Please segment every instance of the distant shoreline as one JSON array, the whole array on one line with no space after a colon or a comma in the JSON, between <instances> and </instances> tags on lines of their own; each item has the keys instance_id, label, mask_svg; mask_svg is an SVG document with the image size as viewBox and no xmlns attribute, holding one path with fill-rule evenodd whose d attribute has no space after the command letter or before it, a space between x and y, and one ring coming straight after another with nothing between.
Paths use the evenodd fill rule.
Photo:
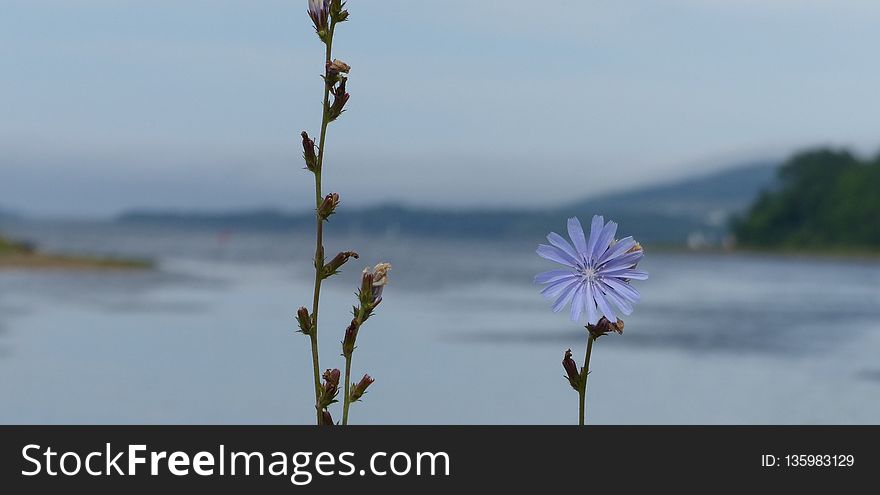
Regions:
<instances>
[{"instance_id":1,"label":"distant shoreline","mask_svg":"<svg viewBox=\"0 0 880 495\"><path fill-rule=\"evenodd\" d=\"M0 270L11 269L32 270L141 270L153 268L153 262L146 260L56 254L42 253L29 244L16 242L0 237Z\"/></svg>"},{"instance_id":2,"label":"distant shoreline","mask_svg":"<svg viewBox=\"0 0 880 495\"><path fill-rule=\"evenodd\" d=\"M99 270L145 270L154 268L153 262L145 260L138 260L61 255L39 254L12 254L10 255L0 255L0 270L74 270L78 271Z\"/></svg>"},{"instance_id":3,"label":"distant shoreline","mask_svg":"<svg viewBox=\"0 0 880 495\"><path fill-rule=\"evenodd\" d=\"M829 248L825 249L819 248L766 248L738 247L731 249L724 249L715 247L696 249L690 249L684 246L664 244L658 245L646 244L645 248L647 253L653 252L679 254L706 255L716 255L723 256L734 255L754 257L792 259L838 260L845 261L880 261L880 250Z\"/></svg>"}]
</instances>

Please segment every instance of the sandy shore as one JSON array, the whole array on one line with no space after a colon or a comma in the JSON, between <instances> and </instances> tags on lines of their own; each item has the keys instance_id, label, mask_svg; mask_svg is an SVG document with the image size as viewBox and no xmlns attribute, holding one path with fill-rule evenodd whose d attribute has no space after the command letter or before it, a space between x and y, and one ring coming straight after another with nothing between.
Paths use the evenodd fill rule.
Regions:
<instances>
[{"instance_id":1,"label":"sandy shore","mask_svg":"<svg viewBox=\"0 0 880 495\"><path fill-rule=\"evenodd\" d=\"M138 270L149 269L153 267L152 262L144 260L135 260L104 258L97 258L81 256L70 256L35 253L31 254L22 254L0 254L0 270L12 269L29 270Z\"/></svg>"}]
</instances>

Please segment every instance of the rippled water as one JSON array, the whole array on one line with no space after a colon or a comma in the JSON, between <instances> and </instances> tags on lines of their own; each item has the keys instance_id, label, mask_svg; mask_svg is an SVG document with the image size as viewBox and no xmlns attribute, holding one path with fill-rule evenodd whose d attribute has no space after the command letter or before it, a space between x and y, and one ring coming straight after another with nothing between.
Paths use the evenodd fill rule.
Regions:
<instances>
[{"instance_id":1,"label":"rippled water","mask_svg":"<svg viewBox=\"0 0 880 495\"><path fill-rule=\"evenodd\" d=\"M48 248L157 257L159 270L136 273L0 272L0 423L268 423L312 421L310 359L307 338L293 332L293 312L311 298L310 239L282 234L187 232L92 225L19 227L18 235L31 238ZM588 421L596 423L880 423L880 266L877 262L649 252L644 265L652 279L638 284L644 299L627 321L625 335L603 337L595 346L588 401ZM328 251L355 248L363 258L326 284L321 321L322 367L342 366L338 344L347 321L360 268L381 259L393 262L393 282L377 315L364 326L355 358L355 374L370 373L378 380L364 402L352 406L353 423L572 423L576 418L576 395L562 378L561 355L569 346L580 360L585 338L582 329L549 309L530 279L549 265L532 253L538 238L508 243L393 238L363 239L332 234Z\"/></svg>"}]
</instances>

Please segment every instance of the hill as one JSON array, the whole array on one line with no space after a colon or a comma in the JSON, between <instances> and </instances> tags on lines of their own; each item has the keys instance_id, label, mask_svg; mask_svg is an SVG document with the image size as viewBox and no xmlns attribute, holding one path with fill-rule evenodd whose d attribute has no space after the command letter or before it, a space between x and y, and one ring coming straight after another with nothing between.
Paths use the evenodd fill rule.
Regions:
<instances>
[{"instance_id":1,"label":"hill","mask_svg":"<svg viewBox=\"0 0 880 495\"><path fill-rule=\"evenodd\" d=\"M513 209L486 209L462 211L416 208L394 205L383 205L360 209L343 209L330 220L334 229L355 233L397 233L423 236L466 237L510 237L533 236L560 229L566 217L576 215L583 219L599 213L613 218L644 241L681 244L695 231L710 240L718 240L726 231L726 222L731 215L742 211L761 190L772 188L774 181L774 168L769 162L740 166L688 179L587 199L558 207L541 210ZM304 230L313 228L314 218L310 211L292 215L275 209L210 213L133 211L121 215L116 221L128 224L155 224L192 228L245 230L264 229Z\"/></svg>"},{"instance_id":2,"label":"hill","mask_svg":"<svg viewBox=\"0 0 880 495\"><path fill-rule=\"evenodd\" d=\"M670 243L681 243L694 234L711 243L717 243L726 234L729 219L747 208L760 192L776 188L776 168L774 163L768 161L740 165L685 179L584 200L560 209L560 213L571 212L583 217L599 212L612 217L622 225L626 225L629 232L638 232L640 237L646 241Z\"/></svg>"},{"instance_id":3,"label":"hill","mask_svg":"<svg viewBox=\"0 0 880 495\"><path fill-rule=\"evenodd\" d=\"M727 217L748 207L761 190L773 187L775 183L776 168L771 161L739 166L700 176L643 188L612 195L607 195L574 203L571 208L580 211L592 211L598 208L627 212L656 212L674 216L686 216L711 225L721 225Z\"/></svg>"},{"instance_id":4,"label":"hill","mask_svg":"<svg viewBox=\"0 0 880 495\"><path fill-rule=\"evenodd\" d=\"M870 159L860 159L847 150L817 149L796 154L779 168L778 175L780 184L777 189L763 193L754 202L745 214L733 221L732 228L740 245L761 248L805 249L814 250L875 250L880 248L880 156Z\"/></svg>"}]
</instances>

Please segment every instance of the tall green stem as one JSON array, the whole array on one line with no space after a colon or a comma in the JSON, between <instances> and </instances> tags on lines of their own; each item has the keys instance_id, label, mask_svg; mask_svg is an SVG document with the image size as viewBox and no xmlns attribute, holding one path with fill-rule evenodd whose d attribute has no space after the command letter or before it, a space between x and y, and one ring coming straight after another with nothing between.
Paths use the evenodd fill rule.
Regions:
<instances>
[{"instance_id":1,"label":"tall green stem","mask_svg":"<svg viewBox=\"0 0 880 495\"><path fill-rule=\"evenodd\" d=\"M352 347L350 351L343 349L345 357L344 395L343 404L343 415L342 424L347 426L348 420L348 415L351 402L350 385L350 380L351 366L353 355L355 342L352 342ZM356 335L364 321L368 316L367 310L362 302L361 306L359 307L353 323L356 330L354 338L356 342Z\"/></svg>"},{"instance_id":2,"label":"tall green stem","mask_svg":"<svg viewBox=\"0 0 880 495\"><path fill-rule=\"evenodd\" d=\"M580 377L579 402L579 425L582 426L585 424L585 403L587 382L589 373L589 366L591 355L594 338L592 335L588 335L588 341L584 361L584 365L581 370Z\"/></svg>"},{"instance_id":3,"label":"tall green stem","mask_svg":"<svg viewBox=\"0 0 880 495\"><path fill-rule=\"evenodd\" d=\"M345 357L344 395L342 425L348 425L348 416L350 404L350 377L352 354Z\"/></svg>"},{"instance_id":4,"label":"tall green stem","mask_svg":"<svg viewBox=\"0 0 880 495\"><path fill-rule=\"evenodd\" d=\"M322 199L321 173L322 175L324 153L326 146L325 142L327 129L329 122L329 104L330 86L325 83L323 103L323 114L319 142L319 149L315 173L316 230L315 273L312 313L312 325L310 336L315 392L316 423L320 426L323 422L323 414L320 406L321 396L321 377L318 347L318 323L319 305L324 258L323 237L323 221L319 213ZM334 25L331 25L329 34L326 44L326 51L325 62L330 63L331 56Z\"/></svg>"}]
</instances>

